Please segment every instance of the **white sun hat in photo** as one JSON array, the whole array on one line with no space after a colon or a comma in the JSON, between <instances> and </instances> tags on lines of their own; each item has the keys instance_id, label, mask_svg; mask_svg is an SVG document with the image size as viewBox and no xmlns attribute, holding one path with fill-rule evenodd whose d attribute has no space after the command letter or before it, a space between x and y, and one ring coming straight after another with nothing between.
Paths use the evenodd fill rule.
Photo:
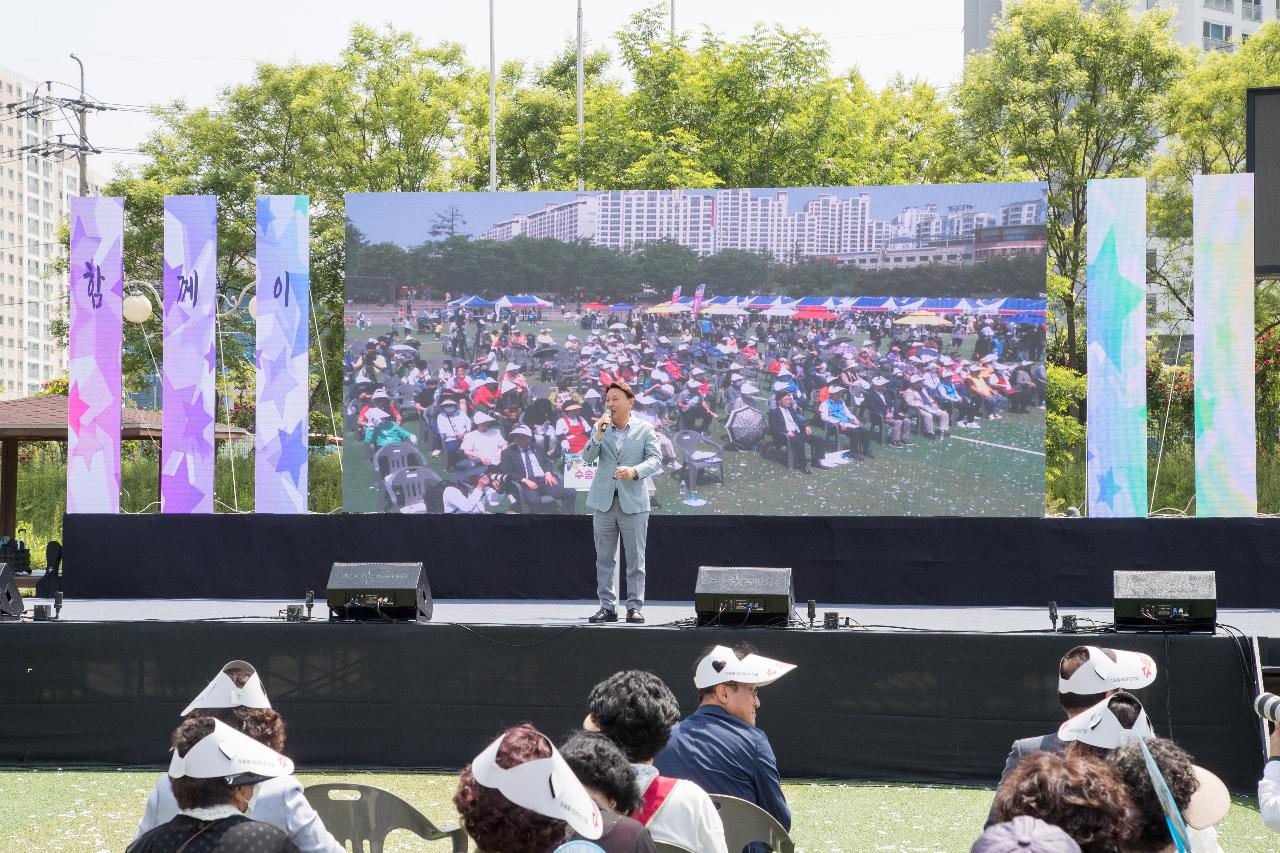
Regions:
<instances>
[{"instance_id":1,"label":"white sun hat in photo","mask_svg":"<svg viewBox=\"0 0 1280 853\"><path fill-rule=\"evenodd\" d=\"M551 754L546 758L529 761L511 768L502 768L497 763L498 750L505 737L505 733L491 743L471 764L472 775L480 785L497 790L510 802L541 815L565 821L580 835L591 840L600 838L603 833L602 819L598 808L572 770L548 738Z\"/></svg>"},{"instance_id":2,"label":"white sun hat in photo","mask_svg":"<svg viewBox=\"0 0 1280 853\"><path fill-rule=\"evenodd\" d=\"M1145 710L1140 711L1131 728L1126 729L1108 705L1113 697L1109 697L1063 722L1057 736L1064 741L1077 741L1105 749L1118 749L1129 737L1139 737L1145 740L1153 739L1155 735Z\"/></svg>"},{"instance_id":3,"label":"white sun hat in photo","mask_svg":"<svg viewBox=\"0 0 1280 853\"><path fill-rule=\"evenodd\" d=\"M215 677L179 715L184 717L196 709L210 709L244 707L263 709L268 709L272 707L255 668L244 660L232 660L223 666ZM250 673L244 687L238 687L235 682L228 673L238 670Z\"/></svg>"},{"instance_id":4,"label":"white sun hat in photo","mask_svg":"<svg viewBox=\"0 0 1280 853\"><path fill-rule=\"evenodd\" d=\"M290 775L294 770L294 764L290 759L220 721L214 720L214 730L190 748L184 757L173 750L168 773L169 778L190 778L209 779L222 777L229 785L255 784L267 779Z\"/></svg>"},{"instance_id":5,"label":"white sun hat in photo","mask_svg":"<svg viewBox=\"0 0 1280 853\"><path fill-rule=\"evenodd\" d=\"M695 672L695 686L701 689L728 682L759 685L769 685L794 669L795 665L782 662L753 653L747 655L740 660L733 650L724 646L717 646L699 662Z\"/></svg>"},{"instance_id":6,"label":"white sun hat in photo","mask_svg":"<svg viewBox=\"0 0 1280 853\"><path fill-rule=\"evenodd\" d=\"M1059 678L1059 692L1088 695L1119 689L1138 689L1146 687L1153 683L1157 675L1156 664L1151 657L1143 653L1090 646L1085 646L1090 657L1068 678Z\"/></svg>"}]
</instances>

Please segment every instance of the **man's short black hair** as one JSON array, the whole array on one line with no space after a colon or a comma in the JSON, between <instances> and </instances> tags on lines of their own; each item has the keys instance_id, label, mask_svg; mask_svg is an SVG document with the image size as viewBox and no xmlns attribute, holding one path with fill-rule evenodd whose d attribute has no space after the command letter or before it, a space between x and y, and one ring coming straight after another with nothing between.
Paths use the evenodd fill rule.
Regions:
<instances>
[{"instance_id":1,"label":"man's short black hair","mask_svg":"<svg viewBox=\"0 0 1280 853\"><path fill-rule=\"evenodd\" d=\"M1058 695L1059 701L1064 710L1069 714L1081 711L1091 707L1106 698L1106 693L1081 694L1059 691ZM1059 666L1059 677L1067 680L1082 666L1088 662L1090 653L1087 647L1082 645L1071 648L1061 659Z\"/></svg>"},{"instance_id":2,"label":"man's short black hair","mask_svg":"<svg viewBox=\"0 0 1280 853\"><path fill-rule=\"evenodd\" d=\"M748 642L738 642L731 647L739 661L749 654L758 654L758 649ZM702 650L694 661L694 671L696 676L698 664L717 647L713 645ZM704 688L699 688L699 701L714 692L715 685ZM736 684L736 682L721 682L729 684Z\"/></svg>"},{"instance_id":3,"label":"man's short black hair","mask_svg":"<svg viewBox=\"0 0 1280 853\"><path fill-rule=\"evenodd\" d=\"M637 670L629 670L616 673L593 687L588 698L588 710L596 726L619 746L631 762L643 762L652 759L668 742L672 727L680 718L679 706L669 687L655 674Z\"/></svg>"}]
</instances>

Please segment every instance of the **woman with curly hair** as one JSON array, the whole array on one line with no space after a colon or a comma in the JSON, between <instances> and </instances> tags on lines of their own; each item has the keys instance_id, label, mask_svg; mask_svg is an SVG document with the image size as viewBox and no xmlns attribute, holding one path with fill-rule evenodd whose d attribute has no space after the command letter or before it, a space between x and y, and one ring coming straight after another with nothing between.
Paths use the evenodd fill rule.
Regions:
<instances>
[{"instance_id":1,"label":"woman with curly hair","mask_svg":"<svg viewBox=\"0 0 1280 853\"><path fill-rule=\"evenodd\" d=\"M277 752L283 752L287 729L281 715L272 707L254 667L245 661L235 660L226 664L200 694L183 711L183 720L210 718L220 721ZM319 816L306 800L301 782L291 774L264 781L256 788L254 799L249 805L248 817L283 830L302 853L341 853L344 849L327 830ZM168 775L162 775L148 797L143 817L139 823L138 836L170 820L180 812Z\"/></svg>"},{"instance_id":2,"label":"woman with curly hair","mask_svg":"<svg viewBox=\"0 0 1280 853\"><path fill-rule=\"evenodd\" d=\"M602 816L581 784L548 739L531 724L525 723L507 730L461 771L458 788L453 799L464 827L481 853L550 853L569 838L572 829L582 837L599 838L602 831Z\"/></svg>"},{"instance_id":3,"label":"woman with curly hair","mask_svg":"<svg viewBox=\"0 0 1280 853\"><path fill-rule=\"evenodd\" d=\"M247 813L259 786L293 771L291 760L215 719L203 717L185 720L172 735L173 753L167 774L179 811L169 820L147 831L129 846L126 853L232 853L236 851L255 851L259 853L298 853L298 849L280 828L249 818Z\"/></svg>"},{"instance_id":4,"label":"woman with curly hair","mask_svg":"<svg viewBox=\"0 0 1280 853\"><path fill-rule=\"evenodd\" d=\"M1157 738L1145 741L1187 826L1193 851L1221 851L1214 826L1225 817L1230 806L1230 797L1226 787L1216 775L1194 764L1191 756L1172 740ZM1134 741L1110 752L1107 759L1131 794L1138 811L1137 834L1129 849L1133 853L1162 853L1175 850L1175 845L1149 773L1141 747Z\"/></svg>"},{"instance_id":5,"label":"woman with curly hair","mask_svg":"<svg viewBox=\"0 0 1280 853\"><path fill-rule=\"evenodd\" d=\"M595 842L608 853L657 853L650 831L639 822L626 816L642 806L642 799L636 785L636 774L626 757L611 739L601 733L578 731L561 745L561 754L601 810L605 833Z\"/></svg>"},{"instance_id":6,"label":"woman with curly hair","mask_svg":"<svg viewBox=\"0 0 1280 853\"><path fill-rule=\"evenodd\" d=\"M1128 790L1115 771L1106 763L1087 756L1062 757L1048 752L1040 752L1024 758L998 788L993 809L993 823L1004 823L1020 815L1036 817L1063 830L1075 840L1083 853L1126 853L1137 836L1138 811Z\"/></svg>"}]
</instances>

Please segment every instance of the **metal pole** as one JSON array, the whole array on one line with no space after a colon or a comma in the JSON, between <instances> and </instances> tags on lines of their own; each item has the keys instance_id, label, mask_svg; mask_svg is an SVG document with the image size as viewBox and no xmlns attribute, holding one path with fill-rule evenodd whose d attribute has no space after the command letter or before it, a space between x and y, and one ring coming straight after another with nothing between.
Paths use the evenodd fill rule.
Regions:
<instances>
[{"instance_id":1,"label":"metal pole","mask_svg":"<svg viewBox=\"0 0 1280 853\"><path fill-rule=\"evenodd\" d=\"M584 73L583 50L583 9L582 0L578 0L577 9L576 97L577 101L577 122L579 143L578 162L578 190L582 192L585 188L584 178L581 171L582 167L582 146L585 138L584 115Z\"/></svg>"},{"instance_id":2,"label":"metal pole","mask_svg":"<svg viewBox=\"0 0 1280 853\"><path fill-rule=\"evenodd\" d=\"M675 0L670 0L670 37L674 43L676 35L675 12Z\"/></svg>"},{"instance_id":3,"label":"metal pole","mask_svg":"<svg viewBox=\"0 0 1280 853\"><path fill-rule=\"evenodd\" d=\"M83 62L73 53L69 56L78 63L80 70L80 89L78 111L79 125L78 154L79 176L79 195L84 196L89 195L87 176L87 132L86 128L87 118L85 86L85 74Z\"/></svg>"},{"instance_id":4,"label":"metal pole","mask_svg":"<svg viewBox=\"0 0 1280 853\"><path fill-rule=\"evenodd\" d=\"M497 191L497 152L496 129L496 60L494 14L494 0L489 0L490 60L490 129L489 152L490 178L489 191Z\"/></svg>"}]
</instances>

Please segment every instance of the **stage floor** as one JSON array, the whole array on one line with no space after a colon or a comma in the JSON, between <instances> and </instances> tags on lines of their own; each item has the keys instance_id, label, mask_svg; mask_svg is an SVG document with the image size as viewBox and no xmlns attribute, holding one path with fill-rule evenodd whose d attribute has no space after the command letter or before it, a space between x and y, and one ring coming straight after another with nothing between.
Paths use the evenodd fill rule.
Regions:
<instances>
[{"instance_id":1,"label":"stage floor","mask_svg":"<svg viewBox=\"0 0 1280 853\"><path fill-rule=\"evenodd\" d=\"M821 626L824 611L834 611L853 620L853 627L865 626L872 630L891 630L990 633L1018 632L1049 633L1051 625L1046 607L932 607L818 603L816 625ZM301 600L137 599L65 599L61 622L111 622L282 621L286 605L301 604ZM448 624L559 626L583 625L598 606L596 601L437 599L434 604L433 622ZM1220 609L1217 620L1251 636L1280 637L1280 610L1256 609ZM695 617L690 602L652 601L645 604L646 627L658 627ZM1079 616L1082 626L1094 623L1110 624L1113 614L1109 608L1063 607L1059 613ZM313 621L328 621L328 607L321 601L315 602ZM37 604L52 604L52 599L26 598L23 604L29 612ZM800 602L796 615L805 619L806 607ZM617 628L621 622L600 628ZM15 624L10 619L0 624Z\"/></svg>"}]
</instances>

